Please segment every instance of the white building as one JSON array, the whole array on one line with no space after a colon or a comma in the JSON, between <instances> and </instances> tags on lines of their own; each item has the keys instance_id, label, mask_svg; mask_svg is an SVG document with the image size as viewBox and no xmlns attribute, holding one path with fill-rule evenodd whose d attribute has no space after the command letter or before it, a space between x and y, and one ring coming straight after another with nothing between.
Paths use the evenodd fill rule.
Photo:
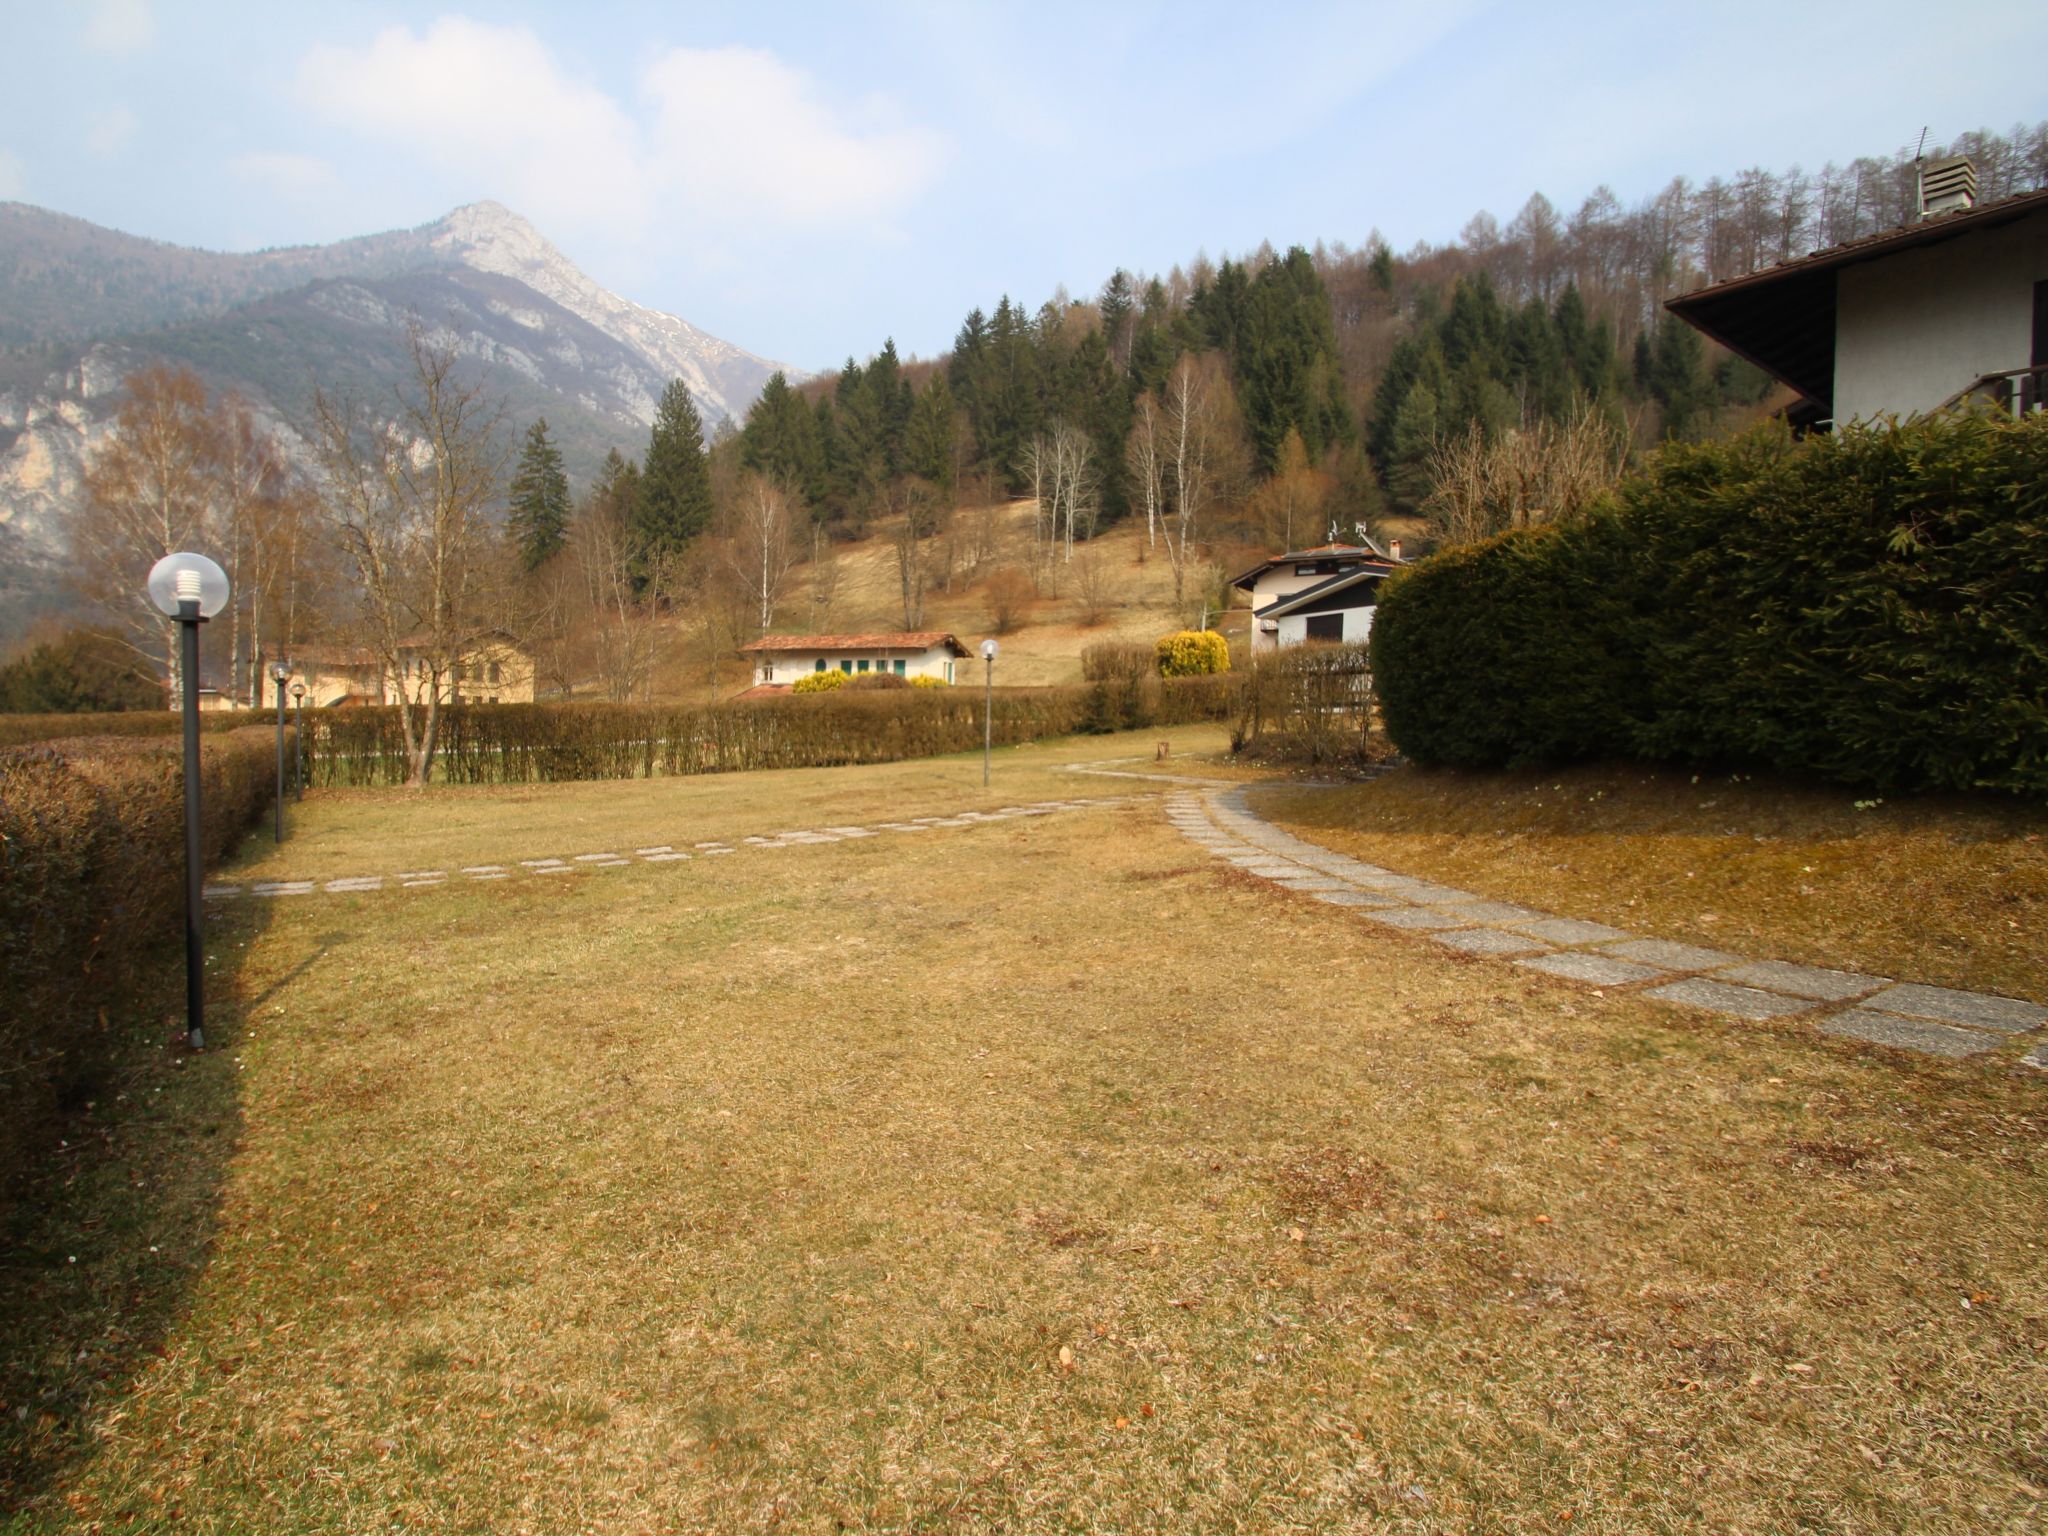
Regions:
<instances>
[{"instance_id":1,"label":"white building","mask_svg":"<svg viewBox=\"0 0 2048 1536\"><path fill-rule=\"evenodd\" d=\"M1231 580L1232 587L1249 592L1253 611L1250 629L1252 653L1258 654L1312 640L1357 643L1368 638L1376 606L1378 584L1402 564L1398 540L1387 551L1368 540L1358 545L1329 544L1274 556Z\"/></svg>"},{"instance_id":2,"label":"white building","mask_svg":"<svg viewBox=\"0 0 2048 1536\"><path fill-rule=\"evenodd\" d=\"M1921 172L1921 216L1911 224L1720 283L1668 301L1670 311L1798 391L1804 398L1793 414L1796 423L1854 422L1932 412L1974 395L2017 411L2040 409L2048 399L2048 190L1976 204L1974 173L1965 159L1929 163Z\"/></svg>"},{"instance_id":3,"label":"white building","mask_svg":"<svg viewBox=\"0 0 2048 1536\"><path fill-rule=\"evenodd\" d=\"M944 632L895 632L883 633L766 636L741 648L755 658L755 687L788 687L804 676L836 670L851 676L887 674L903 678L931 677L947 683L955 682L955 662L968 657L968 651L952 634Z\"/></svg>"}]
</instances>

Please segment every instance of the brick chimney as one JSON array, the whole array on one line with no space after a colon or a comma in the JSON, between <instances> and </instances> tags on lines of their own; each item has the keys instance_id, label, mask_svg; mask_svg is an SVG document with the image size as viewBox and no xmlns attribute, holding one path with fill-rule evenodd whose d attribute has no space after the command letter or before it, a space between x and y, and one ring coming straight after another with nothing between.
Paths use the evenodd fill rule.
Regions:
<instances>
[{"instance_id":1,"label":"brick chimney","mask_svg":"<svg viewBox=\"0 0 2048 1536\"><path fill-rule=\"evenodd\" d=\"M1402 541L1396 538L1389 541L1388 547L1391 558L1398 563L1402 558Z\"/></svg>"}]
</instances>

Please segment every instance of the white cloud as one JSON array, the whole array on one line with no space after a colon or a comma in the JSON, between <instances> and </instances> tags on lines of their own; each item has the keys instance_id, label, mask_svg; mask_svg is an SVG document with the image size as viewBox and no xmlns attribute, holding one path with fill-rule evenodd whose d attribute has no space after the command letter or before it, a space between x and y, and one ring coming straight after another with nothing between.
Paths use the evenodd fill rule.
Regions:
<instances>
[{"instance_id":1,"label":"white cloud","mask_svg":"<svg viewBox=\"0 0 2048 1536\"><path fill-rule=\"evenodd\" d=\"M417 34L403 25L383 30L364 48L320 47L307 55L298 72L298 97L321 116L397 146L467 181L466 196L499 198L547 229L593 228L637 240L659 231L689 231L694 252L714 241L746 241L761 230L835 228L850 234L889 235L891 222L929 183L944 159L944 143L933 133L902 123L882 101L845 114L824 101L809 78L766 51L742 48L664 50L646 67L635 106L565 71L531 30L445 16Z\"/></svg>"},{"instance_id":2,"label":"white cloud","mask_svg":"<svg viewBox=\"0 0 2048 1536\"><path fill-rule=\"evenodd\" d=\"M236 179L278 197L304 201L326 196L338 188L339 180L330 163L316 157L287 153L246 153L229 160L228 170Z\"/></svg>"},{"instance_id":3,"label":"white cloud","mask_svg":"<svg viewBox=\"0 0 2048 1536\"><path fill-rule=\"evenodd\" d=\"M17 200L26 197L27 179L24 164L18 156L4 149L0 149L0 200Z\"/></svg>"},{"instance_id":4,"label":"white cloud","mask_svg":"<svg viewBox=\"0 0 2048 1536\"><path fill-rule=\"evenodd\" d=\"M97 0L90 8L83 35L86 46L96 51L119 54L138 52L152 44L155 34L152 0Z\"/></svg>"},{"instance_id":5,"label":"white cloud","mask_svg":"<svg viewBox=\"0 0 2048 1536\"><path fill-rule=\"evenodd\" d=\"M129 142L137 125L134 113L126 107L116 107L94 115L86 130L84 142L90 152L101 158L110 158L118 154Z\"/></svg>"},{"instance_id":6,"label":"white cloud","mask_svg":"<svg viewBox=\"0 0 2048 1536\"><path fill-rule=\"evenodd\" d=\"M899 122L885 101L870 103L860 126L846 121L819 98L810 79L764 50L729 47L710 50L675 48L658 58L645 73L644 91L654 106L651 163L660 184L677 189L694 209L715 219L762 219L792 227L883 227L930 183L947 155L939 135Z\"/></svg>"}]
</instances>

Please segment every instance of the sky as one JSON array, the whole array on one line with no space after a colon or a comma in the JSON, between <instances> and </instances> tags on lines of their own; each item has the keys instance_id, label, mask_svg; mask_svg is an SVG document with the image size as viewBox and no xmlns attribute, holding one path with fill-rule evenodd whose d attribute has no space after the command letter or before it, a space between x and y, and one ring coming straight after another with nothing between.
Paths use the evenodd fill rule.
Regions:
<instances>
[{"instance_id":1,"label":"sky","mask_svg":"<svg viewBox=\"0 0 2048 1536\"><path fill-rule=\"evenodd\" d=\"M0 195L157 239L227 251L319 242L422 223L486 197L512 207L601 284L774 360L820 371L893 338L907 355L944 351L968 310L1007 293L1035 308L1059 288L1088 295L1118 266L1150 272L1258 245L1449 242L1481 208L1506 221L1538 189L1567 213L1601 184L1631 203L1675 178L1818 165L2048 116L2048 5L1989 0L1959 26L1923 4L1631 4L1624 0L1429 0L1429 4L971 3L631 3L435 5L0 0L10 68L0 103Z\"/></svg>"}]
</instances>

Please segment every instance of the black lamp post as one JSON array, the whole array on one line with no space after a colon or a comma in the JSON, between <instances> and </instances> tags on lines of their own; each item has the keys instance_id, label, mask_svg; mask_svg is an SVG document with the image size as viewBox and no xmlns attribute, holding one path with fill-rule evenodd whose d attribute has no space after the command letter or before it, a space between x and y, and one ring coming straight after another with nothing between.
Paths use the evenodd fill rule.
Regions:
<instances>
[{"instance_id":1,"label":"black lamp post","mask_svg":"<svg viewBox=\"0 0 2048 1536\"><path fill-rule=\"evenodd\" d=\"M203 1049L204 980L201 801L199 754L199 627L225 607L229 593L228 577L216 563L201 555L181 552L167 555L156 563L148 577L148 592L153 603L180 627L179 684L182 708L186 876L186 945L188 1044L194 1050Z\"/></svg>"},{"instance_id":2,"label":"black lamp post","mask_svg":"<svg viewBox=\"0 0 2048 1536\"><path fill-rule=\"evenodd\" d=\"M303 682L294 683L291 690L294 702L294 800L302 802L305 776L305 741L303 725L303 700L306 690Z\"/></svg>"},{"instance_id":3,"label":"black lamp post","mask_svg":"<svg viewBox=\"0 0 2048 1536\"><path fill-rule=\"evenodd\" d=\"M983 640L979 652L986 663L985 688L984 775L984 788L990 785L990 762L992 751L992 685L993 663L999 650L996 639L990 638Z\"/></svg>"},{"instance_id":4,"label":"black lamp post","mask_svg":"<svg viewBox=\"0 0 2048 1536\"><path fill-rule=\"evenodd\" d=\"M284 839L284 809L286 785L284 743L286 684L291 674L290 666L284 660L272 664L269 671L275 685L276 703L276 775L275 842L280 844Z\"/></svg>"}]
</instances>

